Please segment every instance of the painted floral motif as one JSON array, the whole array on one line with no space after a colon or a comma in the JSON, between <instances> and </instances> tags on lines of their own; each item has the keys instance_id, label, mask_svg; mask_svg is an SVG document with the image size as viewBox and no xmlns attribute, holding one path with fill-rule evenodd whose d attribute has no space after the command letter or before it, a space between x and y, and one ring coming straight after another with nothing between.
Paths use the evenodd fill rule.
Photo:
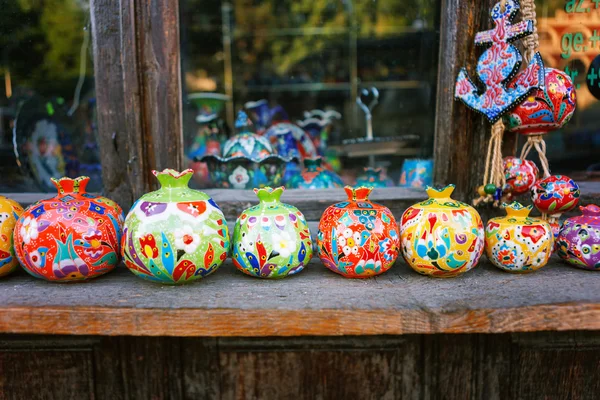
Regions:
<instances>
[{"instance_id":1,"label":"painted floral motif","mask_svg":"<svg viewBox=\"0 0 600 400\"><path fill-rule=\"evenodd\" d=\"M154 282L166 284L176 284L190 282L208 275L216 270L226 258L230 243L226 221L222 212L211 198L202 192L189 189L188 183L193 174L193 170L189 169L182 172L167 169L161 172L152 171L162 185L159 190L145 195L134 204L125 221L122 250L125 264L135 275ZM148 204L160 213L147 214Z\"/></svg>"},{"instance_id":2,"label":"painted floral motif","mask_svg":"<svg viewBox=\"0 0 600 400\"><path fill-rule=\"evenodd\" d=\"M600 270L600 207L592 204L585 207L580 207L583 215L570 218L565 221L559 234L557 242L557 252L560 257L572 266L590 270Z\"/></svg>"},{"instance_id":3,"label":"painted floral motif","mask_svg":"<svg viewBox=\"0 0 600 400\"><path fill-rule=\"evenodd\" d=\"M193 228L188 225L180 229L175 229L174 233L175 239L175 247L180 250L184 250L188 254L194 253L200 244L200 236L196 233L194 233Z\"/></svg>"},{"instance_id":4,"label":"painted floral motif","mask_svg":"<svg viewBox=\"0 0 600 400\"><path fill-rule=\"evenodd\" d=\"M529 217L532 206L525 207L516 202L506 206L507 216L490 219L486 227L486 253L488 258L496 267L509 272L529 272L534 271L546 265L552 253L554 238L550 225L544 220Z\"/></svg>"},{"instance_id":5,"label":"painted floral motif","mask_svg":"<svg viewBox=\"0 0 600 400\"><path fill-rule=\"evenodd\" d=\"M56 197L33 204L22 214L15 228L15 250L19 260L28 273L36 277L52 281L73 281L90 279L111 271L120 262L120 242L122 233L123 213L119 206L111 200L85 192L89 177L80 177L75 179L65 178L51 180L59 191Z\"/></svg>"},{"instance_id":6,"label":"painted floral motif","mask_svg":"<svg viewBox=\"0 0 600 400\"><path fill-rule=\"evenodd\" d=\"M327 268L346 277L353 278L364 278L380 274L391 268L397 258L400 244L398 230L395 220L389 209L379 204L369 201L368 197L373 188L362 187L354 188L346 186L345 190L348 197L348 201L335 204L327 208L320 221L317 242L320 259Z\"/></svg>"},{"instance_id":7,"label":"painted floral motif","mask_svg":"<svg viewBox=\"0 0 600 400\"><path fill-rule=\"evenodd\" d=\"M545 85L543 89L537 89L530 94L524 102L514 108L504 116L504 121L509 131L527 135L541 135L562 128L571 118L576 108L576 93L571 79L565 72L552 68L545 68ZM521 72L515 77L515 81L519 79Z\"/></svg>"},{"instance_id":8,"label":"painted floral motif","mask_svg":"<svg viewBox=\"0 0 600 400\"><path fill-rule=\"evenodd\" d=\"M531 190L532 200L536 208L542 213L557 215L571 210L576 207L579 201L580 193L579 186L573 180L566 176L560 175L552 175L535 183Z\"/></svg>"},{"instance_id":9,"label":"painted floral motif","mask_svg":"<svg viewBox=\"0 0 600 400\"><path fill-rule=\"evenodd\" d=\"M23 208L16 202L3 196L0 196L0 277L4 276L12 272L17 267L18 263L15 253L13 243L14 228L18 219L23 212Z\"/></svg>"},{"instance_id":10,"label":"painted floral motif","mask_svg":"<svg viewBox=\"0 0 600 400\"><path fill-rule=\"evenodd\" d=\"M514 195L519 195L528 192L532 187L537 179L539 171L534 162L514 157L505 157L503 161L504 173L506 182L506 186L504 188L504 192Z\"/></svg>"},{"instance_id":11,"label":"painted floral motif","mask_svg":"<svg viewBox=\"0 0 600 400\"><path fill-rule=\"evenodd\" d=\"M401 246L404 259L414 270L422 274L435 277L452 277L466 272L475 267L484 249L484 230L482 221L478 213L468 205L450 198L455 186L450 185L441 190L428 187L427 192L429 199L411 206L404 212L401 222Z\"/></svg>"},{"instance_id":12,"label":"painted floral motif","mask_svg":"<svg viewBox=\"0 0 600 400\"><path fill-rule=\"evenodd\" d=\"M263 278L281 278L298 273L308 264L312 257L312 244L310 231L303 215L297 208L279 201L285 188L281 187L273 189L268 187L254 190L260 201L258 205L249 208L242 212L236 222L233 237L233 263L239 270L248 275Z\"/></svg>"}]
</instances>

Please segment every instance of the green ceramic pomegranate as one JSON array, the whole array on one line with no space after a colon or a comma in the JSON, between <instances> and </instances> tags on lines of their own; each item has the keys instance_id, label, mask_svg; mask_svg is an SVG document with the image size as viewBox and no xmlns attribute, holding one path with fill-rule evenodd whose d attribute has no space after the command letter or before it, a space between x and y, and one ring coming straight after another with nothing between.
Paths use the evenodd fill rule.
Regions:
<instances>
[{"instance_id":1,"label":"green ceramic pomegranate","mask_svg":"<svg viewBox=\"0 0 600 400\"><path fill-rule=\"evenodd\" d=\"M233 237L233 262L240 271L252 276L264 278L281 278L300 272L308 263L312 257L312 242L308 226L302 213L297 208L279 201L285 187L274 188L267 187L260 189L253 189L259 199L259 204L245 210L238 218L236 222Z\"/></svg>"},{"instance_id":2,"label":"green ceramic pomegranate","mask_svg":"<svg viewBox=\"0 0 600 400\"><path fill-rule=\"evenodd\" d=\"M143 195L133 206L126 217L122 239L122 254L126 265L135 275L151 281L167 284L176 284L190 282L208 275L216 270L226 258L230 246L226 220L222 212L214 201L207 194L189 188L188 183L193 175L193 170L189 169L180 173L171 169L166 169L162 172L152 171L162 185L159 190Z\"/></svg>"}]
</instances>

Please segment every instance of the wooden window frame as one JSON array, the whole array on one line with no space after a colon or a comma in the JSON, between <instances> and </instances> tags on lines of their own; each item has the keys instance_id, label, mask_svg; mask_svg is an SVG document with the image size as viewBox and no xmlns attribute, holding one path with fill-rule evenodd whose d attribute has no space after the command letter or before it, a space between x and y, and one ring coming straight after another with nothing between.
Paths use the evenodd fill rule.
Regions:
<instances>
[{"instance_id":1,"label":"wooden window frame","mask_svg":"<svg viewBox=\"0 0 600 400\"><path fill-rule=\"evenodd\" d=\"M184 168L183 153L182 95L179 17L179 0L91 0L90 6L97 101L98 133L104 194L128 209L135 199L157 187L151 171L155 169L171 168L180 169ZM454 81L462 65L472 65L480 53L472 42L476 31L492 27L488 12L497 0L442 0L434 141L434 182L438 185L453 183L457 186L454 197L464 201L470 201L483 173L485 154L489 133L489 123L482 117L453 100ZM378 196L386 200L393 210L411 204L411 200L423 198L423 192L402 188L378 189ZM250 201L244 191L212 189L206 191L232 212L239 211ZM302 189L287 198L316 199L316 203L322 205L339 200L344 194L328 191L311 192L310 197ZM25 205L44 197L46 193L9 194ZM514 154L516 147L516 135L506 134L504 142L505 154ZM600 196L597 184L583 185L593 192L584 194L583 202L597 201ZM317 216L321 207L312 207ZM310 200L305 202L310 209Z\"/></svg>"}]
</instances>

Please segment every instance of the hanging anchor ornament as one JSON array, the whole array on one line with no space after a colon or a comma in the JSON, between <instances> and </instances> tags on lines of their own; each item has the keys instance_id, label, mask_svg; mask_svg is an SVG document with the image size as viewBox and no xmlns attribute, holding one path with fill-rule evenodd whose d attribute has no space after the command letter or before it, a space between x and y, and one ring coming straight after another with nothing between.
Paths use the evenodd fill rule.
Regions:
<instances>
[{"instance_id":1,"label":"hanging anchor ornament","mask_svg":"<svg viewBox=\"0 0 600 400\"><path fill-rule=\"evenodd\" d=\"M518 49L511 43L535 32L534 20L526 19L516 24L512 23L521 6L517 0L503 0L492 8L491 17L495 25L493 29L477 33L474 43L479 46L489 46L479 58L476 70L478 79L485 86L482 91L469 76L465 68L460 70L455 87L455 98L461 101L473 110L483 115L493 124L491 137L488 147L484 183L478 190L480 197L474 201L475 205L484 202L493 202L498 205L502 196L502 189L505 183L502 162L501 145L504 125L500 119L505 113L519 104L528 94L544 85L544 68L540 53L534 53L525 69L514 82L513 79L521 67L522 57Z\"/></svg>"}]
</instances>

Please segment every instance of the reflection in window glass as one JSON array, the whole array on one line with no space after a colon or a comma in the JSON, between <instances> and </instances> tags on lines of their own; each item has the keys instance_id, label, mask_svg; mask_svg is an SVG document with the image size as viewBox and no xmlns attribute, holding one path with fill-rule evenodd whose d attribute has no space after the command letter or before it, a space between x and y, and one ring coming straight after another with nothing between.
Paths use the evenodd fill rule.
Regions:
<instances>
[{"instance_id":1,"label":"reflection in window glass","mask_svg":"<svg viewBox=\"0 0 600 400\"><path fill-rule=\"evenodd\" d=\"M100 163L96 141L95 108L93 70L89 32L89 4L87 0L14 0L3 3L0 15L0 75L2 79L0 94L0 170L2 174L0 192L55 191L48 178L54 177L87 175L91 177L89 191L101 191Z\"/></svg>"},{"instance_id":2,"label":"reflection in window glass","mask_svg":"<svg viewBox=\"0 0 600 400\"><path fill-rule=\"evenodd\" d=\"M196 171L195 182L200 187L246 187L250 178L261 184L257 176L237 168L238 176L210 174L225 167L193 161L208 154L223 155L225 141L241 130L234 127L238 111L245 109L253 123L252 129L269 140L280 156L295 156L301 159L320 155L323 159L323 168L337 173L346 184L355 184L358 178L364 178L364 167L382 167L380 182L399 185L403 166L419 165L426 175L431 173L431 163L415 163L412 159L430 159L433 150L434 112L437 75L440 1L434 0L283 0L180 0L182 70L184 86L184 137L187 160ZM372 106L372 139L364 143L369 131L364 112L355 101L365 90L362 100L365 105L374 104L373 88L377 89L377 105ZM302 170L302 163L288 163L281 182L289 186L292 178Z\"/></svg>"},{"instance_id":3,"label":"reflection in window glass","mask_svg":"<svg viewBox=\"0 0 600 400\"><path fill-rule=\"evenodd\" d=\"M577 94L577 108L572 119L563 129L552 132L546 136L548 158L553 173L564 173L576 180L600 180L600 82L597 77L600 73L600 3L592 1L537 0L538 29L540 40L540 50L546 66L563 70L573 78Z\"/></svg>"}]
</instances>

